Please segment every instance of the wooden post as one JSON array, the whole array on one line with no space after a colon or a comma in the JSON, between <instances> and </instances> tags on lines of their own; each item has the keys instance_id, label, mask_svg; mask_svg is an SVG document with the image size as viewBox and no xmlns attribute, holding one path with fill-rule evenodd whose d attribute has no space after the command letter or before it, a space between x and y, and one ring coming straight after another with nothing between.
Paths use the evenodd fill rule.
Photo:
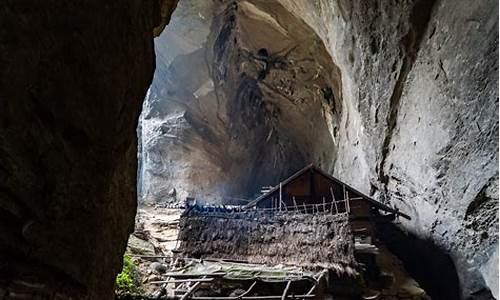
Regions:
<instances>
[{"instance_id":1,"label":"wooden post","mask_svg":"<svg viewBox=\"0 0 500 300\"><path fill-rule=\"evenodd\" d=\"M347 202L345 202L347 197L346 196L346 189L344 183L343 185L343 197L345 209L346 213L347 212L347 208L348 206L347 207Z\"/></svg>"},{"instance_id":2,"label":"wooden post","mask_svg":"<svg viewBox=\"0 0 500 300\"><path fill-rule=\"evenodd\" d=\"M253 288L254 288L257 283L257 281L254 281L252 285L242 294L237 297L241 298L245 296L250 293Z\"/></svg>"},{"instance_id":3,"label":"wooden post","mask_svg":"<svg viewBox=\"0 0 500 300\"><path fill-rule=\"evenodd\" d=\"M291 281L290 279L287 283L287 284L284 290L282 295L281 300L285 300L287 299L287 295L290 287L291 285Z\"/></svg>"},{"instance_id":4,"label":"wooden post","mask_svg":"<svg viewBox=\"0 0 500 300\"><path fill-rule=\"evenodd\" d=\"M323 212L327 211L326 210L326 205L325 198L323 195L322 199L323 201Z\"/></svg>"},{"instance_id":5,"label":"wooden post","mask_svg":"<svg viewBox=\"0 0 500 300\"><path fill-rule=\"evenodd\" d=\"M298 208L297 203L295 197L295 196L292 197L294 204L295 209L298 213Z\"/></svg>"},{"instance_id":6,"label":"wooden post","mask_svg":"<svg viewBox=\"0 0 500 300\"><path fill-rule=\"evenodd\" d=\"M282 203L283 210L288 211L287 205L283 202L279 202ZM281 209L280 210L281 212Z\"/></svg>"},{"instance_id":7,"label":"wooden post","mask_svg":"<svg viewBox=\"0 0 500 300\"><path fill-rule=\"evenodd\" d=\"M350 213L350 204L349 200L350 201L349 197L349 193L347 190L346 195L346 199L347 203L346 201L347 207L347 212Z\"/></svg>"},{"instance_id":8,"label":"wooden post","mask_svg":"<svg viewBox=\"0 0 500 300\"><path fill-rule=\"evenodd\" d=\"M181 300L185 300L187 299L198 289L202 282L197 282L192 286L191 286L187 292L179 299ZM206 278L206 276L203 276L202 279Z\"/></svg>"},{"instance_id":9,"label":"wooden post","mask_svg":"<svg viewBox=\"0 0 500 300\"><path fill-rule=\"evenodd\" d=\"M279 209L281 213L282 207L282 184L280 181L279 188Z\"/></svg>"},{"instance_id":10,"label":"wooden post","mask_svg":"<svg viewBox=\"0 0 500 300\"><path fill-rule=\"evenodd\" d=\"M333 191L332 187L330 185L330 190L332 197L332 201L335 206L335 213L338 213L338 209L335 197Z\"/></svg>"}]
</instances>

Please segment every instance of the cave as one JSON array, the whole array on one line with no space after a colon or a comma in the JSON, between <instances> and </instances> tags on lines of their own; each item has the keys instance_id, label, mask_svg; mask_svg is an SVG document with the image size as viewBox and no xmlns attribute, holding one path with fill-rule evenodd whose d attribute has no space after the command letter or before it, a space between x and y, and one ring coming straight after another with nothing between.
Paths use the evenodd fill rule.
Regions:
<instances>
[{"instance_id":1,"label":"cave","mask_svg":"<svg viewBox=\"0 0 500 300\"><path fill-rule=\"evenodd\" d=\"M114 299L116 276L122 268L124 254L133 235L137 206L151 206L150 213L180 204L187 196L207 199L212 205L229 205L255 198L263 187L273 185L311 162L367 195L412 216L379 231L392 234L387 240L388 249L399 259L408 273L434 299L498 299L498 2L491 0L473 2L446 0L375 1L223 0L86 1L76 2L7 0L0 5L0 178L0 299ZM447 293L438 291L443 284Z\"/></svg>"},{"instance_id":2,"label":"cave","mask_svg":"<svg viewBox=\"0 0 500 300\"><path fill-rule=\"evenodd\" d=\"M175 189L174 203L188 196L209 197L212 201L229 202L231 198L248 199L258 193L260 188L290 174L310 162L314 162L327 169L331 168L332 161L325 149L335 149L335 130L339 125L342 96L340 71L331 58L319 36L302 20L277 3L270 1L246 1L221 4L214 2L183 1L179 3L169 26L156 40L157 66L151 87L145 100L139 130L141 145L139 176L140 202L151 203L164 202Z\"/></svg>"}]
</instances>

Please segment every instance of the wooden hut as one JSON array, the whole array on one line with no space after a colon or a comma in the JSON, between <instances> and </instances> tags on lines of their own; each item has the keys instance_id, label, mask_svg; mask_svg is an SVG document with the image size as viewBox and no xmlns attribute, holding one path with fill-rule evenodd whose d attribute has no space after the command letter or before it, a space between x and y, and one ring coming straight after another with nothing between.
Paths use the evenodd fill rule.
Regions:
<instances>
[{"instance_id":1,"label":"wooden hut","mask_svg":"<svg viewBox=\"0 0 500 300\"><path fill-rule=\"evenodd\" d=\"M407 219L412 218L398 210L375 200L336 178L330 175L314 165L310 164L275 186L253 201L246 205L245 209L269 209L283 211L297 211L309 213L319 213L324 212L349 214L349 220L355 241L361 253L363 249L370 251L375 233L375 222L390 222L400 216Z\"/></svg>"},{"instance_id":2,"label":"wooden hut","mask_svg":"<svg viewBox=\"0 0 500 300\"><path fill-rule=\"evenodd\" d=\"M294 288L292 298L301 299L323 299L326 293L351 299L359 297L366 287L363 280L358 280L359 275L366 279L374 278L376 282L381 274L377 266L377 257L376 222L391 222L400 216L409 219L410 217L396 209L374 200L311 164L296 173L274 187L266 187L264 194L245 206L213 206L204 204L193 199L186 201L186 209L180 219L179 226L179 246L175 252L185 257L232 262L256 263L274 266L290 266L299 267L305 270L321 270L321 274L328 274L324 280L314 278L312 286L301 287L300 278L295 280L273 278L272 282L280 284L284 291L280 295L262 296L258 299L287 299L288 288ZM252 283L245 287L247 295L258 282L257 278L251 278ZM259 294L265 288L261 284ZM228 283L223 276L221 282ZM202 299L221 299L212 297ZM257 299L253 296L246 299Z\"/></svg>"}]
</instances>

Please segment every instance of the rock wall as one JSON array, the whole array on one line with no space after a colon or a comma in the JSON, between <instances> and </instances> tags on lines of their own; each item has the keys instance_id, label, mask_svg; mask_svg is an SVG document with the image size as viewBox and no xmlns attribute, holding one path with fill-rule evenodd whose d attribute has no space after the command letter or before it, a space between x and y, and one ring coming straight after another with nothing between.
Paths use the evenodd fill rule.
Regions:
<instances>
[{"instance_id":1,"label":"rock wall","mask_svg":"<svg viewBox=\"0 0 500 300\"><path fill-rule=\"evenodd\" d=\"M114 278L121 266L122 258L128 236L133 229L136 201L135 185L136 165L136 147L135 130L143 98L152 79L154 67L153 33L169 14L175 1L88 1L80 2L47 0L43 1L4 1L0 7L0 145L0 299L49 299L113 299Z\"/></svg>"},{"instance_id":2,"label":"rock wall","mask_svg":"<svg viewBox=\"0 0 500 300\"><path fill-rule=\"evenodd\" d=\"M182 192L175 195L181 199L186 195L212 197L219 194L249 196L261 185L274 184L307 163L314 162L373 197L391 204L412 215L412 220L401 225L421 239L428 239L451 256L459 274L463 298L491 297L490 289L497 289L494 276L489 270L499 268L493 254L498 244L498 3L494 1L413 0L401 1L296 0L217 2L185 0L179 19L187 20L181 35L163 34L155 43L164 65L158 71L146 102L143 119L143 180L152 184L143 191L144 200L158 201L170 197L174 188ZM271 64L264 57L281 53L279 49L294 49L296 57L282 56L278 64ZM167 49L173 35L182 51ZM319 41L323 44L314 50L303 50ZM299 61L314 62L302 66ZM298 73L293 73L293 66L298 66Z\"/></svg>"},{"instance_id":3,"label":"rock wall","mask_svg":"<svg viewBox=\"0 0 500 300\"><path fill-rule=\"evenodd\" d=\"M402 225L422 239L429 239L451 255L458 271L464 298L489 297L487 287L494 279L480 269L498 268L496 260L490 258L498 246L498 3L494 1L469 2L465 1L384 1L380 2L326 1L309 2L282 0L285 6L299 15L321 36L342 74L343 92L342 124L338 146L331 154L335 162L333 173L361 190L393 204L412 215L412 220ZM491 289L499 289L494 283Z\"/></svg>"},{"instance_id":4,"label":"rock wall","mask_svg":"<svg viewBox=\"0 0 500 300\"><path fill-rule=\"evenodd\" d=\"M305 214L271 214L256 211L225 213L198 211L194 209L182 215L179 226L179 234L180 246L178 250L188 257L205 258L218 258L249 261L251 263L264 263L273 265L287 264L309 268L331 268L348 275L355 274L354 246L347 214L341 214L336 215L324 214L311 215Z\"/></svg>"}]
</instances>

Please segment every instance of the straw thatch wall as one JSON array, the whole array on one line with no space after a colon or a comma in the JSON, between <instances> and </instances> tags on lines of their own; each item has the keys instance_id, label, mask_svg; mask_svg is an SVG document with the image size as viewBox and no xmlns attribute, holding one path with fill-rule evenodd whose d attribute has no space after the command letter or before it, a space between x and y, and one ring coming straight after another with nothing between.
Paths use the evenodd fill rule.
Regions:
<instances>
[{"instance_id":1,"label":"straw thatch wall","mask_svg":"<svg viewBox=\"0 0 500 300\"><path fill-rule=\"evenodd\" d=\"M312 268L317 267L327 267L342 272L354 273L353 242L347 215L343 214L334 215L326 214L274 214L257 211L249 211L242 213L209 212L192 209L181 217L179 238L181 242L179 249L183 255L191 257L232 259L237 260L244 260L252 263L281 264L288 264Z\"/></svg>"}]
</instances>

